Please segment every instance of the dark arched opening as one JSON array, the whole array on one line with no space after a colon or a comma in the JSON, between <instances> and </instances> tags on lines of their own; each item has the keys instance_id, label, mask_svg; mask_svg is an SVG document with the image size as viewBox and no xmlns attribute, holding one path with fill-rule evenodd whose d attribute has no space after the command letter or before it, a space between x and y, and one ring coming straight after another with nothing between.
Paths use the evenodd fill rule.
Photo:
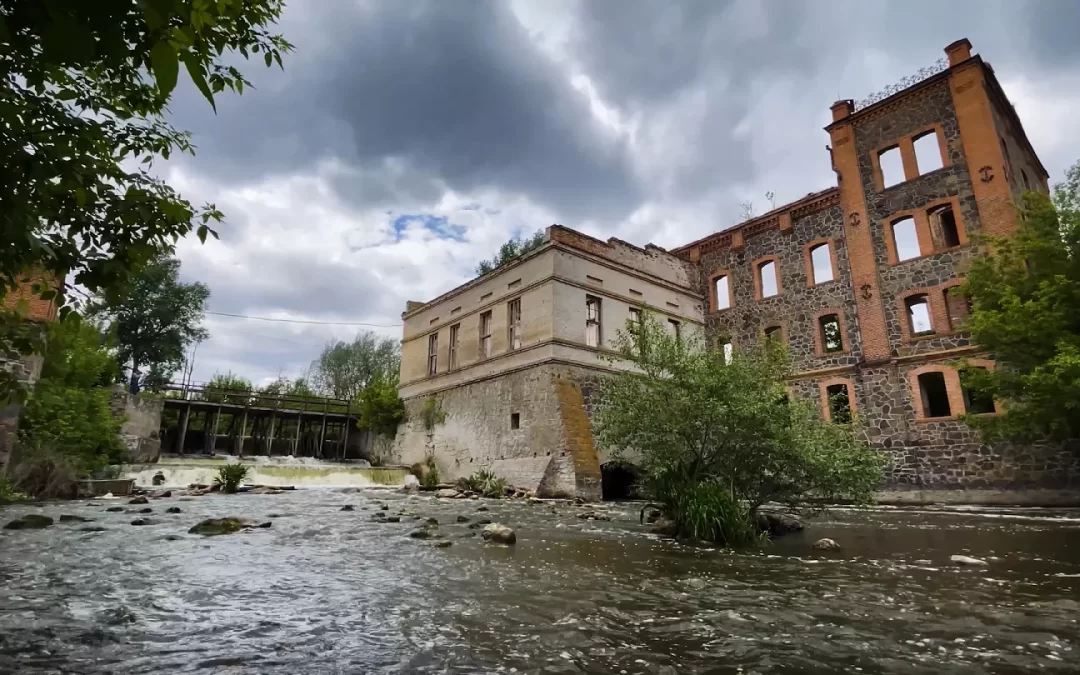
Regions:
<instances>
[{"instance_id":1,"label":"dark arched opening","mask_svg":"<svg viewBox=\"0 0 1080 675\"><path fill-rule=\"evenodd\" d=\"M603 500L637 499L637 484L640 478L640 471L636 466L623 462L610 462L601 465L602 495Z\"/></svg>"}]
</instances>

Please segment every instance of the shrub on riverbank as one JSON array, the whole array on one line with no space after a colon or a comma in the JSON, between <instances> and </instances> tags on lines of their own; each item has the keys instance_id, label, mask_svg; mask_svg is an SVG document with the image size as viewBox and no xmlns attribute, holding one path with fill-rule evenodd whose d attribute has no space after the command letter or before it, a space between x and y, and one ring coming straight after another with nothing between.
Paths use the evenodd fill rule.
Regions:
<instances>
[{"instance_id":1,"label":"shrub on riverbank","mask_svg":"<svg viewBox=\"0 0 1080 675\"><path fill-rule=\"evenodd\" d=\"M824 421L815 403L790 396L786 385L790 371L784 350L772 345L725 356L724 349L707 347L701 335L689 331L677 338L650 316L619 333L614 344L622 360L631 362L637 369L619 373L606 382L597 416L597 437L619 457L634 451L644 472L643 484L651 499L662 503L680 536L737 546L757 539L756 511L770 500L794 505L804 500L870 502L873 488L881 480L884 458L856 437L856 423L834 424Z\"/></svg>"},{"instance_id":2,"label":"shrub on riverbank","mask_svg":"<svg viewBox=\"0 0 1080 675\"><path fill-rule=\"evenodd\" d=\"M481 469L470 476L459 478L456 485L459 490L474 492L489 498L501 497L505 495L508 484L504 479L499 478L491 471L487 469Z\"/></svg>"}]
</instances>

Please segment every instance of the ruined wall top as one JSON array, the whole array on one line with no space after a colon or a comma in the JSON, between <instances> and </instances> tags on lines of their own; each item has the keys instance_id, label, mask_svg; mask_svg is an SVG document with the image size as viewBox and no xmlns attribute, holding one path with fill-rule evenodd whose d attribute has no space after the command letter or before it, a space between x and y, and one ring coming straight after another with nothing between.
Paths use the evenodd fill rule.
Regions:
<instances>
[{"instance_id":1,"label":"ruined wall top","mask_svg":"<svg viewBox=\"0 0 1080 675\"><path fill-rule=\"evenodd\" d=\"M615 238L609 238L606 242L559 225L552 225L548 230L549 240L554 244L558 244L614 262L634 270L687 289L692 289L694 285L693 269L687 260L651 243L642 248Z\"/></svg>"}]
</instances>

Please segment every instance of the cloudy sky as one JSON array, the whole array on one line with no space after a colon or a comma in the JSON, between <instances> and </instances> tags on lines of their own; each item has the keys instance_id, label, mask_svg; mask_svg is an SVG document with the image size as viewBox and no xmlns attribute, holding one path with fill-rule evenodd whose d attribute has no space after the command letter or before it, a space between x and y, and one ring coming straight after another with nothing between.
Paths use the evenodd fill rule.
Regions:
<instances>
[{"instance_id":1,"label":"cloudy sky","mask_svg":"<svg viewBox=\"0 0 1080 675\"><path fill-rule=\"evenodd\" d=\"M469 279L476 264L509 238L556 222L599 236L672 247L735 223L743 202L752 201L759 213L769 208L768 191L779 205L833 184L826 147L830 104L840 98L860 99L941 58L944 45L965 36L994 67L1054 182L1080 155L1080 2L1072 1L901 2L712 0L289 0L280 29L296 47L282 71L252 61L245 69L257 89L219 100L217 113L184 81L171 108L174 123L193 133L198 156L171 163L167 178L194 202L212 201L227 214L219 242L182 241L183 277L209 283L211 311L318 323L285 323L207 316L211 337L196 353L195 380L230 371L260 382L278 375L300 376L328 339L350 339L361 326L328 323L365 323L396 338L406 299L427 300Z\"/></svg>"}]
</instances>

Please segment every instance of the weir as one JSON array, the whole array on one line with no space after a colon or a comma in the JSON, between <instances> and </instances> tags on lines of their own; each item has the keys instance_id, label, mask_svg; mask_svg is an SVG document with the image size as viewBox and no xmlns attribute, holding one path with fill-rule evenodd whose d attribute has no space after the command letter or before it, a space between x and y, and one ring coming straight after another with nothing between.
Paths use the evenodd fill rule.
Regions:
<instances>
[{"instance_id":1,"label":"weir","mask_svg":"<svg viewBox=\"0 0 1080 675\"><path fill-rule=\"evenodd\" d=\"M126 466L122 478L135 480L136 486L152 487L154 476L160 472L165 479L160 488L180 488L194 483L211 484L221 466L238 461L248 466L249 470L245 483L273 486L319 487L352 487L399 486L403 484L407 470L403 468L370 467L366 465L333 463L309 458L275 457L240 458L232 456L210 458L162 457L157 463Z\"/></svg>"}]
</instances>

